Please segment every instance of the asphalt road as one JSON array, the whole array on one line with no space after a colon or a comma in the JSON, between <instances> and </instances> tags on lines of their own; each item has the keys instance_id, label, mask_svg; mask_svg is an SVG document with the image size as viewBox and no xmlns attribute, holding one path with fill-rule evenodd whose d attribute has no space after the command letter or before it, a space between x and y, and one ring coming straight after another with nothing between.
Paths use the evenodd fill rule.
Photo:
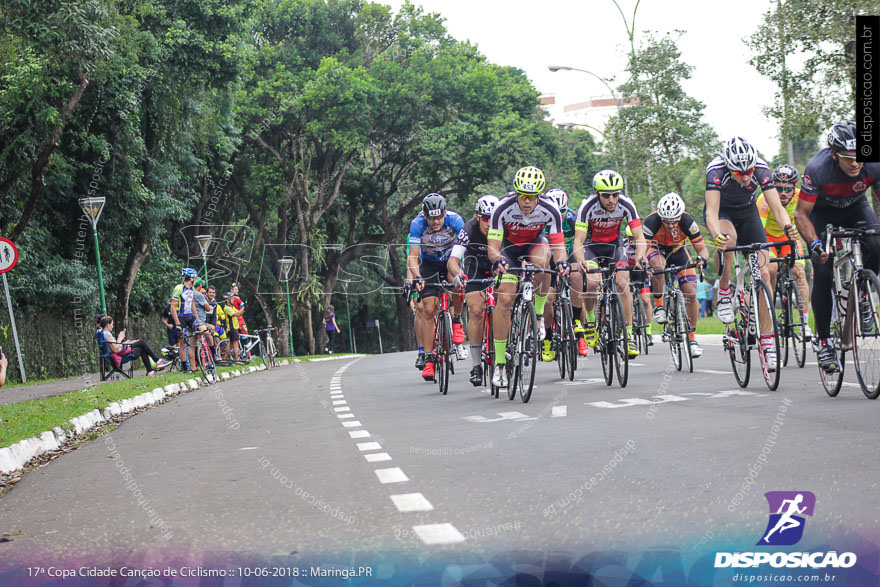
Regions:
<instances>
[{"instance_id":1,"label":"asphalt road","mask_svg":"<svg viewBox=\"0 0 880 587\"><path fill-rule=\"evenodd\" d=\"M767 523L766 490L808 490L817 496L816 512L809 527L815 545L833 536L869 536L876 544L880 525L878 403L863 398L851 371L839 398L826 397L815 364L785 367L779 391L768 392L755 366L749 389L738 389L720 346L706 346L693 374L675 372L663 348L633 362L628 388L605 387L597 358L581 359L575 382L559 381L555 364L539 364L535 391L529 404L493 398L466 382L471 360L462 361L445 397L413 368L414 352L293 365L200 389L126 421L115 430L29 474L0 501L0 571L24 564L65 562L140 565L169 557L195 564L220 559L322 556L328 553L403 551L422 555L481 556L521 549L545 552L562 550L641 549L664 545L691 547L732 540L730 549L754 546Z\"/></svg>"}]
</instances>

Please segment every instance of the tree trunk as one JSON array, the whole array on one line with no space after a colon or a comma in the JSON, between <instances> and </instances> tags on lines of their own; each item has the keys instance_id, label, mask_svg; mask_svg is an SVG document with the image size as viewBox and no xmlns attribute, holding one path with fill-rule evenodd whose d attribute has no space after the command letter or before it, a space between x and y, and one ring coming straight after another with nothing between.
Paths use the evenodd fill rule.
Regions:
<instances>
[{"instance_id":1,"label":"tree trunk","mask_svg":"<svg viewBox=\"0 0 880 587\"><path fill-rule=\"evenodd\" d=\"M118 329L127 328L130 295L138 272L140 268L149 255L150 249L150 238L146 228L141 226L137 234L126 261L122 274L117 292L117 304L114 321Z\"/></svg>"}]
</instances>

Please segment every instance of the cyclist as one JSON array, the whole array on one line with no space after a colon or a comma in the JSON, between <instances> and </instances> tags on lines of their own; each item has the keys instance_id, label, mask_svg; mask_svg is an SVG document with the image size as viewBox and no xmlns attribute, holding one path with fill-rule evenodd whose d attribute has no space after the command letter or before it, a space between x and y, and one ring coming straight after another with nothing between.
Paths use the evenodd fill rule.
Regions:
<instances>
[{"instance_id":1,"label":"cyclist","mask_svg":"<svg viewBox=\"0 0 880 587\"><path fill-rule=\"evenodd\" d=\"M795 218L795 212L799 198L796 188L800 175L798 171L792 165L784 164L777 167L773 172L773 178L781 203L791 218ZM799 258L792 269L792 274L797 282L803 306L803 319L805 326L805 334L808 341L811 337L809 322L809 287L807 283L805 268L805 260ZM789 240L770 213L769 207L763 194L758 197L757 204L768 242L776 242ZM781 258L790 254L791 249L789 245L772 247L769 251L771 256ZM778 264L772 263L769 268L771 291L775 291L778 269ZM800 239L797 237L797 255L803 255Z\"/></svg>"},{"instance_id":2,"label":"cyclist","mask_svg":"<svg viewBox=\"0 0 880 587\"><path fill-rule=\"evenodd\" d=\"M814 315L816 336L819 340L817 358L820 367L828 373L839 370L834 352L829 346L833 278L832 263L826 263L829 254L823 251L824 230L827 224L849 228L855 227L857 222L864 222L869 228L880 228L880 224L866 197L868 188L873 187L876 196L880 179L880 163L861 163L856 160L856 124L852 121L840 121L832 126L827 137L828 146L810 159L804 172L799 200L796 210L796 221L800 232L810 244L810 250L813 258L814 278L811 299ZM863 247L865 267L877 272L880 261L880 237L867 237ZM859 306L863 313L872 310L867 303Z\"/></svg>"},{"instance_id":3,"label":"cyclist","mask_svg":"<svg viewBox=\"0 0 880 587\"><path fill-rule=\"evenodd\" d=\"M182 283L175 286L171 294L171 306L170 310L175 329L180 335L185 329L192 330L195 324L196 318L193 300L194 294L193 284L197 274L196 270L189 268L181 268ZM190 370L190 364L187 360L186 343L182 340L179 349L179 353L181 364L181 371L185 373ZM194 357L194 352L189 354Z\"/></svg>"},{"instance_id":4,"label":"cyclist","mask_svg":"<svg viewBox=\"0 0 880 587\"><path fill-rule=\"evenodd\" d=\"M646 321L648 346L652 346L653 342L651 333L652 317L652 309L651 282L646 270L641 268L631 270L629 275L630 283L639 285L639 295L644 311ZM628 225L625 227L625 244L628 262L629 266L635 266L635 242L632 231Z\"/></svg>"},{"instance_id":5,"label":"cyclist","mask_svg":"<svg viewBox=\"0 0 880 587\"><path fill-rule=\"evenodd\" d=\"M569 257L567 261L571 262L570 257L574 235L576 220L576 214L568 208L569 197L563 189L554 188L547 191L543 197L552 202L558 208L563 220L563 233L566 253ZM544 324L553 324L554 310L553 306L555 299L557 283L557 275L551 273L550 289L544 313ZM572 305L573 312L574 330L579 340L583 340L583 328L580 322L580 315L581 309ZM555 352L551 349L552 342L549 338L545 338L542 351L542 360L549 362L555 360ZM556 269L555 262L552 258L550 264L550 269ZM549 228L545 226L545 233L549 233Z\"/></svg>"},{"instance_id":6,"label":"cyclist","mask_svg":"<svg viewBox=\"0 0 880 587\"><path fill-rule=\"evenodd\" d=\"M484 195L475 203L475 217L465 224L455 241L447 265L454 282L459 286L470 277L476 279L485 279L491 275L491 264L488 259L488 247L487 236L492 213L500 200L495 195ZM467 334L470 345L470 354L473 364L470 374L470 381L475 388L482 384L483 376L481 361L481 343L484 326L483 321L485 311L484 302L486 285L465 283L465 301L468 307L469 317ZM468 267L465 272L463 265Z\"/></svg>"},{"instance_id":7,"label":"cyclist","mask_svg":"<svg viewBox=\"0 0 880 587\"><path fill-rule=\"evenodd\" d=\"M643 226L644 235L649 241L648 261L652 268L663 270L669 265L687 265L692 261L685 245L689 239L699 255L697 262L704 266L709 256L709 252L696 222L685 210L685 201L677 194L672 192L663 196L658 203L657 211L646 217ZM686 311L691 327L695 329L699 316L699 305L696 294L696 273L693 268L678 273L679 286L686 300ZM668 318L663 305L662 294L665 280L662 274L656 274L652 276L654 304L653 315L655 321L660 324L665 324ZM698 359L702 354L702 349L695 339L694 330L688 332L691 356Z\"/></svg>"},{"instance_id":8,"label":"cyclist","mask_svg":"<svg viewBox=\"0 0 880 587\"><path fill-rule=\"evenodd\" d=\"M766 236L755 201L758 188L763 191L766 201L778 223L789 237L796 237L797 233L779 199L769 167L757 154L755 148L742 137L733 137L726 142L720 155L715 157L706 168L705 223L719 252L717 259L722 258L721 251L728 247L766 242ZM724 324L731 324L734 319L732 292L729 281L733 260L733 253L723 253L723 267L719 272L718 302L716 308L717 315ZM775 369L776 361L769 310L762 301L759 306L759 318L761 334L761 347L770 369ZM768 252L758 251L759 262L762 280L769 285Z\"/></svg>"},{"instance_id":9,"label":"cyclist","mask_svg":"<svg viewBox=\"0 0 880 587\"><path fill-rule=\"evenodd\" d=\"M457 212L447 210L446 198L436 193L429 193L423 200L421 213L412 220L408 240L410 247L407 259L410 281L420 293L421 303L417 304L415 322L419 351L416 367L423 361L422 376L426 381L434 381L434 363L433 352L434 334L433 329L434 319L439 311L438 295L439 287L436 283L448 279L446 265L454 242L465 223ZM463 303L460 296L453 296L457 308L453 308L453 343L460 346L464 341L464 334L461 324L460 314Z\"/></svg>"},{"instance_id":10,"label":"cyclist","mask_svg":"<svg viewBox=\"0 0 880 587\"><path fill-rule=\"evenodd\" d=\"M518 277L505 272L512 266L519 266L521 256L539 268L548 269L551 250L560 276L566 276L569 272L569 264L566 260L561 214L554 204L540 197L546 182L543 172L535 166L520 168L515 175L513 183L514 190L506 195L494 209L487 238L489 259L492 263L494 272L502 274L501 282L497 290L497 304L493 317L493 331L496 362L492 380L494 386L505 389L508 384L506 370L506 347L510 326L511 313L517 289ZM538 320L538 339L543 340L546 335L543 314L549 288L549 275L541 273L535 276L535 309ZM543 232L545 226L549 226L549 235L545 236Z\"/></svg>"},{"instance_id":11,"label":"cyclist","mask_svg":"<svg viewBox=\"0 0 880 587\"><path fill-rule=\"evenodd\" d=\"M632 231L635 242L634 265L646 267L646 245L641 227L641 221L633 201L623 193L623 178L615 171L607 169L598 172L593 179L594 193L583 200L578 211L573 250L574 259L585 272L598 267L597 258L607 258L619 266L628 266L626 250L620 236L621 225L626 223ZM573 287L577 294L577 298L583 300L586 320L585 329L586 342L591 348L597 345L597 328L594 308L601 279L599 274L586 273L586 290L582 279L573 279ZM628 334L632 334L632 302L628 284L629 278L626 272L618 272L615 278L617 290L620 295ZM629 336L628 352L631 357L638 356L639 352L636 342Z\"/></svg>"}]
</instances>

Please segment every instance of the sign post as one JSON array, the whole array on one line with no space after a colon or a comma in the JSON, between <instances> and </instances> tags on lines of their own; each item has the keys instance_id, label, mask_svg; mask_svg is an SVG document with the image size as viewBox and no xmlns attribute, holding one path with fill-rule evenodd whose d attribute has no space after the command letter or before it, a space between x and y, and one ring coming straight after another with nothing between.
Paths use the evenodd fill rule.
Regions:
<instances>
[{"instance_id":1,"label":"sign post","mask_svg":"<svg viewBox=\"0 0 880 587\"><path fill-rule=\"evenodd\" d=\"M377 327L377 334L379 341L380 354L384 354L381 336L380 324L379 319L367 322L367 327Z\"/></svg>"},{"instance_id":2,"label":"sign post","mask_svg":"<svg viewBox=\"0 0 880 587\"><path fill-rule=\"evenodd\" d=\"M18 257L18 252L14 244L9 240L4 238L0 238L0 273L2 277L10 320L15 344L19 367L23 383L26 383L26 376L23 364L11 300L6 273L16 265Z\"/></svg>"}]
</instances>

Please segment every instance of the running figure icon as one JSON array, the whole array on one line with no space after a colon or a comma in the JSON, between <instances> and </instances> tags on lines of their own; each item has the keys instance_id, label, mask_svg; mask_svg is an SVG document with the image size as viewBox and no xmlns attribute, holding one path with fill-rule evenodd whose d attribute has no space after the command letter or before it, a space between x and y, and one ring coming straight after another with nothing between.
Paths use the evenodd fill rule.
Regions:
<instances>
[{"instance_id":1,"label":"running figure icon","mask_svg":"<svg viewBox=\"0 0 880 587\"><path fill-rule=\"evenodd\" d=\"M815 503L815 497L813 493L806 491L781 491L765 493L770 509L770 518L764 534L758 545L792 545L798 542L803 534L805 523L804 515L812 516Z\"/></svg>"}]
</instances>

